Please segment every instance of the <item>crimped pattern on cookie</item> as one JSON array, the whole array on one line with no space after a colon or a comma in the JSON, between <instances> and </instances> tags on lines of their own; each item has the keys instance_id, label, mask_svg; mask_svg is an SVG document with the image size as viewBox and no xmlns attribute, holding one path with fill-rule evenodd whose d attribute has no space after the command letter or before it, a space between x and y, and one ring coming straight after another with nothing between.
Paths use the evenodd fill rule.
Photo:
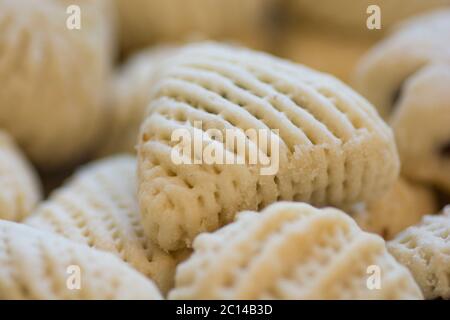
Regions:
<instances>
[{"instance_id":1,"label":"crimped pattern on cookie","mask_svg":"<svg viewBox=\"0 0 450 320\"><path fill-rule=\"evenodd\" d=\"M260 209L278 200L295 200L321 205L347 206L357 202L377 199L396 180L399 168L398 158L391 131L369 103L335 78L268 55L235 47L206 43L189 46L167 61L150 103L149 114L142 126L138 148L139 160L139 197L143 224L148 234L165 249L172 250L189 245L195 236L202 231L212 231L232 220L236 212L248 209ZM258 165L203 165L176 164L170 159L176 143L171 141L171 133L180 128L196 133L207 129L232 130L246 141L245 155L230 141L218 144L223 153L243 158L252 152L270 159L273 149L264 147L251 137L245 137L243 130L266 130L279 145L279 171L273 175L261 175ZM202 121L202 130L195 128L195 121ZM278 135L270 130L280 130ZM211 137L206 137L207 141L213 142Z\"/></svg>"},{"instance_id":2,"label":"crimped pattern on cookie","mask_svg":"<svg viewBox=\"0 0 450 320\"><path fill-rule=\"evenodd\" d=\"M421 293L408 270L396 262L394 258L388 254L384 242L380 237L361 231L352 219L339 210L330 208L316 209L306 204L296 203L276 203L261 212L244 212L239 214L236 221L211 234L203 234L197 237L194 243L194 254L185 262L178 266L175 287L168 297L173 299L421 299ZM367 271L373 264L381 269L380 290L369 290L367 283L369 275Z\"/></svg>"},{"instance_id":3,"label":"crimped pattern on cookie","mask_svg":"<svg viewBox=\"0 0 450 320\"><path fill-rule=\"evenodd\" d=\"M23 219L31 213L41 197L41 186L35 171L19 149L15 145L9 135L0 130L0 219L19 221Z\"/></svg>"},{"instance_id":4,"label":"crimped pattern on cookie","mask_svg":"<svg viewBox=\"0 0 450 320\"><path fill-rule=\"evenodd\" d=\"M50 0L33 1L25 0L0 0L0 83L2 84L0 92L0 126L8 130L32 161L44 169L50 170L77 162L86 155L97 141L102 127L103 111L103 97L111 62L110 27L106 12L106 2L102 0L95 1L73 0L56 1ZM71 30L65 25L69 16L66 12L68 5L79 5L81 10L81 29Z\"/></svg>"},{"instance_id":5,"label":"crimped pattern on cookie","mask_svg":"<svg viewBox=\"0 0 450 320\"><path fill-rule=\"evenodd\" d=\"M397 234L408 227L418 223L424 215L436 212L437 208L436 204L436 200L431 190L423 186L410 182L403 178L399 178L392 188L381 198L369 204L359 204L354 206L350 212L352 216L360 227L365 231L377 233L387 240L391 239Z\"/></svg>"},{"instance_id":6,"label":"crimped pattern on cookie","mask_svg":"<svg viewBox=\"0 0 450 320\"><path fill-rule=\"evenodd\" d=\"M162 299L155 285L145 277L111 254L93 249L81 244L76 243L50 233L46 233L24 225L0 220L0 299ZM80 272L80 289L74 290L69 289L68 283L71 273L67 273L71 266L78 267Z\"/></svg>"},{"instance_id":7,"label":"crimped pattern on cookie","mask_svg":"<svg viewBox=\"0 0 450 320\"><path fill-rule=\"evenodd\" d=\"M57 233L73 241L113 253L156 282L164 293L173 286L173 279L176 265L181 254L174 254L170 255L161 250L145 236L139 220L139 213L136 195L136 162L134 157L128 156L118 156L99 161L81 170L64 186L53 194L49 200L40 205L32 216L27 219L25 223L39 229Z\"/></svg>"},{"instance_id":8,"label":"crimped pattern on cookie","mask_svg":"<svg viewBox=\"0 0 450 320\"><path fill-rule=\"evenodd\" d=\"M450 206L447 206L441 214L425 216L420 224L410 227L388 243L389 250L396 259L410 270L422 290L426 299L430 299L439 298L450 299Z\"/></svg>"}]
</instances>

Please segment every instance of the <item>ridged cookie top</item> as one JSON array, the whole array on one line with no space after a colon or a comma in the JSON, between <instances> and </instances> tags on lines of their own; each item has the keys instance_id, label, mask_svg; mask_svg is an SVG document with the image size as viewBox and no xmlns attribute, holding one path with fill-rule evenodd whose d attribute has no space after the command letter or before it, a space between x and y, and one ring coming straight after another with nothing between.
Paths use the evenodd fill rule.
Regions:
<instances>
[{"instance_id":1,"label":"ridged cookie top","mask_svg":"<svg viewBox=\"0 0 450 320\"><path fill-rule=\"evenodd\" d=\"M425 14L411 19L399 25L390 36L375 46L360 62L355 72L354 87L376 106L383 117L388 118L402 97L402 87L409 79L414 77L415 73L429 63L450 63L450 48L448 44L450 37L450 9Z\"/></svg>"},{"instance_id":2,"label":"ridged cookie top","mask_svg":"<svg viewBox=\"0 0 450 320\"><path fill-rule=\"evenodd\" d=\"M168 296L173 299L420 299L421 294L410 273L389 255L381 238L361 231L350 217L341 211L329 208L320 210L306 204L294 203L276 203L260 213L246 212L239 214L235 222L211 234L203 234L197 237L194 243L194 254L177 268L176 287ZM370 290L368 286L370 274L368 270L372 266L379 268L381 273L380 289Z\"/></svg>"},{"instance_id":3,"label":"ridged cookie top","mask_svg":"<svg viewBox=\"0 0 450 320\"><path fill-rule=\"evenodd\" d=\"M0 219L19 221L23 219L30 214L41 198L41 187L35 170L17 147L8 134L0 130Z\"/></svg>"},{"instance_id":4,"label":"ridged cookie top","mask_svg":"<svg viewBox=\"0 0 450 320\"><path fill-rule=\"evenodd\" d=\"M441 214L425 216L420 224L408 228L394 239L388 243L389 250L396 259L410 270L423 292L426 299L443 298L450 299L450 206L447 206Z\"/></svg>"},{"instance_id":5,"label":"ridged cookie top","mask_svg":"<svg viewBox=\"0 0 450 320\"><path fill-rule=\"evenodd\" d=\"M27 226L0 220L0 299L150 299L161 299L161 295L153 283L111 254L102 252L49 233L45 233ZM81 289L72 289L79 284ZM70 278L71 274L74 278Z\"/></svg>"},{"instance_id":6,"label":"ridged cookie top","mask_svg":"<svg viewBox=\"0 0 450 320\"><path fill-rule=\"evenodd\" d=\"M130 156L117 156L99 161L80 170L66 185L59 189L45 202L40 205L32 216L27 219L25 223L39 229L57 233L73 241L113 253L145 275L153 279L164 292L172 287L175 267L180 256L176 254L170 255L160 249L146 237L140 224L136 193L136 160Z\"/></svg>"},{"instance_id":7,"label":"ridged cookie top","mask_svg":"<svg viewBox=\"0 0 450 320\"><path fill-rule=\"evenodd\" d=\"M139 151L139 195L144 224L162 247L171 250L189 243L197 233L214 229L230 221L238 210L262 208L277 200L298 200L320 205L346 206L356 202L373 199L384 192L396 178L399 165L391 131L369 103L335 78L265 54L230 46L207 43L188 46L163 65L160 79L155 87L147 118L141 128ZM193 135L203 135L204 144L216 144L221 153L244 161L246 165L212 164L191 165L174 163L172 156L179 142L173 140L173 133L178 129L189 131ZM261 164L251 165L249 156L255 154L279 168L266 175L260 174ZM260 139L247 133L247 130L262 131L273 144L259 143ZM227 131L237 134L239 139L245 142L245 149L239 149L232 139L227 137ZM207 129L222 133L223 141L217 141ZM191 162L196 162L192 153Z\"/></svg>"},{"instance_id":8,"label":"ridged cookie top","mask_svg":"<svg viewBox=\"0 0 450 320\"><path fill-rule=\"evenodd\" d=\"M0 0L0 80L2 87L0 94L0 126L8 130L33 161L46 170L75 162L85 155L95 142L101 128L103 95L111 63L111 49L110 27L106 7L104 0L92 1L81 0L67 1L43 0L39 1L17 0ZM65 12L70 5L78 5L81 10L81 29L70 30L66 25L70 15Z\"/></svg>"}]
</instances>

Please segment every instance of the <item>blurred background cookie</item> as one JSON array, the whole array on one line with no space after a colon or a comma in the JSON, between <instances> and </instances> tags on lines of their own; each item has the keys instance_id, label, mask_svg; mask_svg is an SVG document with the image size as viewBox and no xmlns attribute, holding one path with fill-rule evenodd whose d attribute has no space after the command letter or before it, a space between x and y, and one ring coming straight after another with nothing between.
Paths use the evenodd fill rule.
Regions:
<instances>
[{"instance_id":1,"label":"blurred background cookie","mask_svg":"<svg viewBox=\"0 0 450 320\"><path fill-rule=\"evenodd\" d=\"M450 64L444 65L433 65L425 67L419 71L404 84L401 97L391 119L391 124L395 134L404 174L413 179L435 185L450 194Z\"/></svg>"},{"instance_id":2,"label":"blurred background cookie","mask_svg":"<svg viewBox=\"0 0 450 320\"><path fill-rule=\"evenodd\" d=\"M378 109L381 115L387 119L395 110L403 95L403 86L409 79L414 77L416 72L428 64L433 63L441 63L450 64L450 46L448 40L450 36L450 9L431 12L409 20L396 27L391 35L379 43L366 55L361 59L355 72L353 83L356 89L372 102Z\"/></svg>"},{"instance_id":3,"label":"blurred background cookie","mask_svg":"<svg viewBox=\"0 0 450 320\"><path fill-rule=\"evenodd\" d=\"M402 170L405 176L417 181L434 185L450 194L450 51L450 10L442 10L426 14L407 21L401 24L392 35L377 45L361 61L355 75L355 87L372 102L389 122L393 129L402 163Z\"/></svg>"},{"instance_id":4,"label":"blurred background cookie","mask_svg":"<svg viewBox=\"0 0 450 320\"><path fill-rule=\"evenodd\" d=\"M41 198L41 188L39 179L34 169L16 145L8 134L0 130L0 219L19 221L23 219L30 214Z\"/></svg>"},{"instance_id":5,"label":"blurred background cookie","mask_svg":"<svg viewBox=\"0 0 450 320\"><path fill-rule=\"evenodd\" d=\"M75 164L86 157L96 143L103 126L104 112L104 97L113 55L111 25L106 4L103 0L87 1L80 0L66 1L44 0L40 1L18 0L0 0L0 82L0 127L11 133L30 159L42 169L51 170ZM81 7L82 24L80 29L70 29L65 25L69 15L65 12L70 3Z\"/></svg>"}]
</instances>

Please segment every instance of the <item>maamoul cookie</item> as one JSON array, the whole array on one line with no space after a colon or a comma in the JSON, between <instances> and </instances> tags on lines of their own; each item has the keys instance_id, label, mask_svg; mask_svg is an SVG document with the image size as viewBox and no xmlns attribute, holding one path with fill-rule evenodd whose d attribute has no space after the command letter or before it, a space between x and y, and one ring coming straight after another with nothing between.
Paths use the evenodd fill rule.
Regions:
<instances>
[{"instance_id":1,"label":"maamoul cookie","mask_svg":"<svg viewBox=\"0 0 450 320\"><path fill-rule=\"evenodd\" d=\"M187 40L191 38L203 38L208 37L226 39L230 37L241 37L244 33L256 38L265 26L266 20L272 9L273 0L190 0L132 0L114 0L117 6L120 26L120 34L122 45L126 50L146 46L157 41L168 41Z\"/></svg>"},{"instance_id":2,"label":"maamoul cookie","mask_svg":"<svg viewBox=\"0 0 450 320\"><path fill-rule=\"evenodd\" d=\"M97 156L102 156L117 153L128 153L135 154L138 134L142 120L145 116L148 105L150 101L150 95L156 72L160 63L175 51L175 47L166 45L148 49L133 56L119 69L113 80L109 91L107 107L110 114L108 133L103 144L97 152Z\"/></svg>"},{"instance_id":3,"label":"maamoul cookie","mask_svg":"<svg viewBox=\"0 0 450 320\"><path fill-rule=\"evenodd\" d=\"M394 130L401 160L403 173L409 178L436 185L450 193L450 189L450 71L450 9L435 12L415 18L401 25L397 32L377 46L362 60L356 74L355 83L357 89L377 106L381 114L389 119Z\"/></svg>"},{"instance_id":4,"label":"maamoul cookie","mask_svg":"<svg viewBox=\"0 0 450 320\"><path fill-rule=\"evenodd\" d=\"M148 279L111 254L87 247L65 239L51 233L46 233L24 225L0 220L0 299L102 299L162 299L155 285Z\"/></svg>"},{"instance_id":5,"label":"maamoul cookie","mask_svg":"<svg viewBox=\"0 0 450 320\"><path fill-rule=\"evenodd\" d=\"M411 227L400 234L393 240L388 243L389 250L396 259L410 270L423 292L425 298L430 299L439 298L450 299L450 206L446 206L442 214L425 216L420 224Z\"/></svg>"},{"instance_id":6,"label":"maamoul cookie","mask_svg":"<svg viewBox=\"0 0 450 320\"><path fill-rule=\"evenodd\" d=\"M37 176L34 170L22 153L16 146L8 134L0 130L0 219L19 221L29 215L41 197L41 187Z\"/></svg>"},{"instance_id":7,"label":"maamoul cookie","mask_svg":"<svg viewBox=\"0 0 450 320\"><path fill-rule=\"evenodd\" d=\"M416 180L435 185L450 194L450 63L431 65L423 68L407 81L403 87L402 97L396 109L392 115L390 122L395 134L399 153L402 161L402 171L409 177Z\"/></svg>"},{"instance_id":8,"label":"maamoul cookie","mask_svg":"<svg viewBox=\"0 0 450 320\"><path fill-rule=\"evenodd\" d=\"M0 93L0 125L11 133L33 162L46 171L74 163L85 155L97 141L98 135L102 127L104 91L111 64L111 44L109 16L106 12L106 3L102 0L91 1L81 0L66 0L62 1L50 0L33 1L29 0L0 0ZM66 12L68 5L78 5L81 10L81 29L70 29L65 25L69 16Z\"/></svg>"},{"instance_id":9,"label":"maamoul cookie","mask_svg":"<svg viewBox=\"0 0 450 320\"><path fill-rule=\"evenodd\" d=\"M428 64L442 62L450 65L450 47L448 39L450 38L450 9L432 12L409 20L399 25L390 36L379 43L361 60L355 72L354 83L355 88L373 103L378 109L381 115L386 118L395 110L405 97L404 86L417 75L418 71ZM428 96L424 99L433 98Z\"/></svg>"},{"instance_id":10,"label":"maamoul cookie","mask_svg":"<svg viewBox=\"0 0 450 320\"><path fill-rule=\"evenodd\" d=\"M379 199L369 204L359 204L354 206L350 213L360 227L365 231L377 233L387 240L391 239L402 230L419 222L423 215L436 212L437 208L435 199L432 191L423 186L410 182L403 178L399 178L389 192Z\"/></svg>"},{"instance_id":11,"label":"maamoul cookie","mask_svg":"<svg viewBox=\"0 0 450 320\"><path fill-rule=\"evenodd\" d=\"M142 273L155 281L164 293L173 286L175 267L181 254L169 255L160 249L145 236L139 221L139 213L136 195L136 162L134 157L128 156L117 156L96 162L82 169L64 186L55 192L47 201L40 205L32 216L27 219L24 223L43 230L57 233L67 238L83 244L113 253Z\"/></svg>"},{"instance_id":12,"label":"maamoul cookie","mask_svg":"<svg viewBox=\"0 0 450 320\"><path fill-rule=\"evenodd\" d=\"M211 43L190 45L166 62L153 94L148 116L141 127L138 149L139 197L143 225L148 235L165 250L174 250L189 246L196 235L204 231L212 231L232 221L235 214L242 210L258 210L278 200L305 201L319 206L328 205L345 207L361 201L369 201L382 195L397 178L399 162L391 131L369 103L335 78L265 54L239 48ZM174 160L181 152L182 142L172 138L173 131L187 133L195 139L200 135L204 139L199 143L216 149L216 155L223 155L235 161L203 161L203 154L193 153L182 161ZM202 164L191 164L198 160Z\"/></svg>"},{"instance_id":13,"label":"maamoul cookie","mask_svg":"<svg viewBox=\"0 0 450 320\"><path fill-rule=\"evenodd\" d=\"M435 8L444 7L450 5L450 0L337 0L322 0L318 1L314 0L286 0L290 6L291 12L296 13L299 18L310 20L321 26L326 25L333 28L339 27L344 31L351 33L362 33L369 35L379 36L390 27L397 22L410 16ZM372 30L368 29L366 24L369 16L366 9L371 5L375 5L379 6L381 14L381 30Z\"/></svg>"},{"instance_id":14,"label":"maamoul cookie","mask_svg":"<svg viewBox=\"0 0 450 320\"><path fill-rule=\"evenodd\" d=\"M318 209L303 203L286 203L272 204L260 213L254 212L244 212L239 214L235 222L211 234L200 234L194 242L194 254L177 268L176 287L169 294L170 299L421 299L422 295L408 270L396 262L394 258L387 252L384 241L378 236L361 231L353 220L343 212L332 208ZM376 282L371 282L372 268L379 268L379 282L376 288L372 287Z\"/></svg>"}]
</instances>

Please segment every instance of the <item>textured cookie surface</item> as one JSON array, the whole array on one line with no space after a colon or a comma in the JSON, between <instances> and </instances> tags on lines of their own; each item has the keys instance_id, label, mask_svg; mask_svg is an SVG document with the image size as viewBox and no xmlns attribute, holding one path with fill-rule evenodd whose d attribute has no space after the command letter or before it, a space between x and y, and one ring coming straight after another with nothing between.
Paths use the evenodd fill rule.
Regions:
<instances>
[{"instance_id":1,"label":"textured cookie surface","mask_svg":"<svg viewBox=\"0 0 450 320\"><path fill-rule=\"evenodd\" d=\"M47 170L74 163L84 156L96 141L101 128L103 96L111 62L110 27L105 12L106 5L104 1L66 0L62 1L46 0L39 1L19 0L0 0L0 81L2 85L0 89L0 126L8 130L34 163ZM81 12L81 29L70 30L66 24L70 20L66 10L69 5L79 5Z\"/></svg>"},{"instance_id":2,"label":"textured cookie surface","mask_svg":"<svg viewBox=\"0 0 450 320\"><path fill-rule=\"evenodd\" d=\"M8 135L0 130L0 219L19 221L29 215L37 204L41 197L41 190L40 183L34 170Z\"/></svg>"},{"instance_id":3,"label":"textured cookie surface","mask_svg":"<svg viewBox=\"0 0 450 320\"><path fill-rule=\"evenodd\" d=\"M436 200L431 190L419 185L409 182L403 178L399 178L390 191L381 198L369 204L357 204L350 212L352 216L360 227L365 231L377 233L387 240L391 239L402 230L419 222L423 215L432 213L437 211Z\"/></svg>"},{"instance_id":4,"label":"textured cookie surface","mask_svg":"<svg viewBox=\"0 0 450 320\"><path fill-rule=\"evenodd\" d=\"M154 284L122 261L114 256L65 239L59 236L37 230L33 228L15 223L0 220L0 299L149 299L161 299L161 295ZM71 274L74 278L70 278Z\"/></svg>"},{"instance_id":5,"label":"textured cookie surface","mask_svg":"<svg viewBox=\"0 0 450 320\"><path fill-rule=\"evenodd\" d=\"M162 46L145 50L131 57L120 69L115 76L112 82L108 97L108 111L111 116L107 135L104 142L97 152L97 156L102 156L117 153L125 153L135 154L138 134L140 125L145 116L146 110L150 101L150 97L152 86L155 80L155 74L160 63L174 52L176 47L168 46Z\"/></svg>"},{"instance_id":6,"label":"textured cookie surface","mask_svg":"<svg viewBox=\"0 0 450 320\"><path fill-rule=\"evenodd\" d=\"M238 211L260 209L278 200L292 200L308 202L319 206L328 205L343 207L359 202L377 198L396 180L399 168L398 158L391 131L369 103L335 78L268 55L235 47L204 43L189 46L167 61L153 93L148 115L141 128L138 147L139 163L139 197L142 219L146 233L167 251L189 246L197 233L214 230L231 221ZM181 147L190 146L199 142L206 149L213 146L219 159L211 161L195 150L187 156ZM188 139L181 141L173 133L189 133Z\"/></svg>"},{"instance_id":7,"label":"textured cookie surface","mask_svg":"<svg viewBox=\"0 0 450 320\"><path fill-rule=\"evenodd\" d=\"M164 293L173 286L173 278L178 256L165 253L161 250L145 236L139 221L139 213L136 195L136 162L133 156L117 156L99 161L80 170L67 184L57 191L45 202L38 207L34 214L27 219L25 223L39 229L57 233L73 241L113 253L142 273L155 281Z\"/></svg>"},{"instance_id":8,"label":"textured cookie surface","mask_svg":"<svg viewBox=\"0 0 450 320\"><path fill-rule=\"evenodd\" d=\"M388 243L388 248L391 253L398 261L409 269L422 290L426 299L430 299L439 298L450 299L450 206L447 206L441 214L425 216L420 224L410 227L400 234L393 240Z\"/></svg>"},{"instance_id":9,"label":"textured cookie surface","mask_svg":"<svg viewBox=\"0 0 450 320\"><path fill-rule=\"evenodd\" d=\"M264 25L265 20L270 11L273 0L225 0L151 0L114 0L117 6L120 25L121 42L125 49L140 47L148 45L156 41L168 41L187 40L191 38L203 38L208 37L219 38L238 37L244 33L250 33L254 38Z\"/></svg>"},{"instance_id":10,"label":"textured cookie surface","mask_svg":"<svg viewBox=\"0 0 450 320\"><path fill-rule=\"evenodd\" d=\"M268 207L260 213L254 212L244 212L238 215L237 220L212 234L203 234L197 237L194 243L194 254L177 268L176 287L168 296L173 299L421 299L421 293L408 270L399 264L387 252L384 241L379 237L361 231L350 217L341 211L332 208L316 209L306 204L281 202ZM378 267L381 273L379 289L371 290L368 270L372 266Z\"/></svg>"},{"instance_id":11,"label":"textured cookie surface","mask_svg":"<svg viewBox=\"0 0 450 320\"><path fill-rule=\"evenodd\" d=\"M416 72L429 63L436 63L441 62L450 63L450 47L448 43L450 36L450 9L429 13L409 20L403 23L394 30L393 34L374 47L360 62L354 75L354 87L374 104L378 109L381 115L386 118L394 111L405 95L402 87L410 78L414 77Z\"/></svg>"}]
</instances>

